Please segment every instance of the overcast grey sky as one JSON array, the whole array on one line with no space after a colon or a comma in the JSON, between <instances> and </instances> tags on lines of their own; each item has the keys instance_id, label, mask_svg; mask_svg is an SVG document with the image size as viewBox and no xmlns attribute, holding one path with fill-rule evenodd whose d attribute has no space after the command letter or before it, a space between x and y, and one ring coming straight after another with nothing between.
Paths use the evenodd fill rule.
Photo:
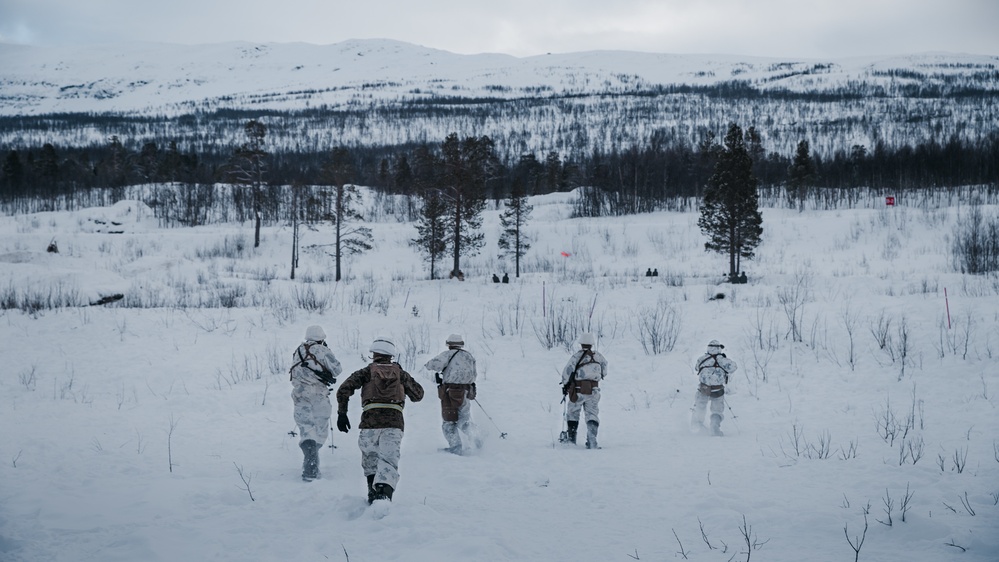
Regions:
<instances>
[{"instance_id":1,"label":"overcast grey sky","mask_svg":"<svg viewBox=\"0 0 999 562\"><path fill-rule=\"evenodd\" d=\"M0 41L20 44L58 45L142 40L189 44L232 41L334 43L353 38L389 38L459 53L499 52L522 56L554 52L612 49L670 53L717 53L768 56L829 57L943 51L999 55L999 0L426 0L0 0Z\"/></svg>"}]
</instances>

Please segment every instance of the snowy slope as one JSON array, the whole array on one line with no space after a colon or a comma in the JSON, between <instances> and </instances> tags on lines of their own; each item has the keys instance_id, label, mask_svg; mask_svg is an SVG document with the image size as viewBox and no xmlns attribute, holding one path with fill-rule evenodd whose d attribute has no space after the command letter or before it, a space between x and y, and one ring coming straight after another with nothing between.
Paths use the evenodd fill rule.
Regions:
<instances>
[{"instance_id":1,"label":"snowy slope","mask_svg":"<svg viewBox=\"0 0 999 562\"><path fill-rule=\"evenodd\" d=\"M767 88L820 91L860 84L890 86L907 80L930 86L952 81L997 89L999 57L937 53L897 57L875 57L834 60L792 60L715 55L677 55L616 51L570 53L519 58L496 54L461 55L389 40L353 40L331 45L226 43L192 46L136 43L124 46L54 47L0 46L0 115L25 115L58 112L119 112L172 113L182 108L239 106L243 101L262 107L287 109L326 104L333 108L445 96L516 98L530 96L626 92L645 90L657 85L686 84L702 85L742 79ZM900 70L905 76L887 76L882 73Z\"/></svg>"}]
</instances>

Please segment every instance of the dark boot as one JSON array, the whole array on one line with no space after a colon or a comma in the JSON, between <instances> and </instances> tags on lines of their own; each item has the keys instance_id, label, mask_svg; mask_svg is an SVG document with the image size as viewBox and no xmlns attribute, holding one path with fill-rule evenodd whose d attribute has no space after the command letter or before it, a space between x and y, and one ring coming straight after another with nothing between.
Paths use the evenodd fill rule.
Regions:
<instances>
[{"instance_id":1,"label":"dark boot","mask_svg":"<svg viewBox=\"0 0 999 562\"><path fill-rule=\"evenodd\" d=\"M374 479L375 475L373 474L371 475L366 475L367 485L367 500L370 505L374 500L375 492L373 488Z\"/></svg>"},{"instance_id":2,"label":"dark boot","mask_svg":"<svg viewBox=\"0 0 999 562\"><path fill-rule=\"evenodd\" d=\"M387 500L391 501L394 490L390 485L383 483L379 483L373 485L374 493L373 501L382 500Z\"/></svg>"},{"instance_id":3,"label":"dark boot","mask_svg":"<svg viewBox=\"0 0 999 562\"><path fill-rule=\"evenodd\" d=\"M597 435L599 424L599 422L590 420L586 422L587 432L586 449L595 449L599 448L597 444Z\"/></svg>"},{"instance_id":4,"label":"dark boot","mask_svg":"<svg viewBox=\"0 0 999 562\"><path fill-rule=\"evenodd\" d=\"M722 420L722 416L719 414L712 414L710 419L711 431L711 435L716 436L723 436L723 433L720 429L720 424Z\"/></svg>"},{"instance_id":5,"label":"dark boot","mask_svg":"<svg viewBox=\"0 0 999 562\"><path fill-rule=\"evenodd\" d=\"M303 467L302 478L306 481L311 481L320 477L319 468L319 459L318 455L319 445L313 440L309 439L300 443L300 447L303 452Z\"/></svg>"},{"instance_id":6,"label":"dark boot","mask_svg":"<svg viewBox=\"0 0 999 562\"><path fill-rule=\"evenodd\" d=\"M578 420L576 421L567 421L567 436L569 443L576 444L578 424L579 424Z\"/></svg>"}]
</instances>

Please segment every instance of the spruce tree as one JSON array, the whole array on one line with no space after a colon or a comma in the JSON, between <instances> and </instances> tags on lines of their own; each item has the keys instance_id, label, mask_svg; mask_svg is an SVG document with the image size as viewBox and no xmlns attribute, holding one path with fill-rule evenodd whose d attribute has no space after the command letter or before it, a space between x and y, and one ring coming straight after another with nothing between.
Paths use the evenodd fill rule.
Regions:
<instances>
[{"instance_id":1,"label":"spruce tree","mask_svg":"<svg viewBox=\"0 0 999 562\"><path fill-rule=\"evenodd\" d=\"M430 279L436 278L436 263L442 259L448 249L447 234L449 219L449 206L439 189L428 189L423 192L423 203L416 226L418 236L409 242L422 253L430 265Z\"/></svg>"},{"instance_id":2,"label":"spruce tree","mask_svg":"<svg viewBox=\"0 0 999 562\"><path fill-rule=\"evenodd\" d=\"M480 231L485 203L484 195L487 183L492 179L498 166L498 160L495 154L493 141L487 135L479 138L468 137L460 141L457 134L451 133L442 144L438 180L442 194L448 206L450 218L448 244L452 252L453 262L451 276L463 278L460 266L460 257L464 255L475 255L484 244L484 236Z\"/></svg>"},{"instance_id":3,"label":"spruce tree","mask_svg":"<svg viewBox=\"0 0 999 562\"><path fill-rule=\"evenodd\" d=\"M724 140L724 146L718 153L713 175L709 178L702 203L698 225L703 233L710 238L705 244L705 250L729 255L729 280L735 279L739 272L741 258L751 259L761 240L762 230L762 218L759 211L757 187L759 182L752 172L752 161L746 148L741 127L732 123Z\"/></svg>"},{"instance_id":4,"label":"spruce tree","mask_svg":"<svg viewBox=\"0 0 999 562\"><path fill-rule=\"evenodd\" d=\"M501 249L502 253L513 257L515 264L515 276L519 278L521 259L530 247L530 240L523 228L529 217L533 207L527 203L527 198L520 181L514 181L509 199L506 202L506 207L500 216L500 223L503 229L499 239L498 244Z\"/></svg>"},{"instance_id":5,"label":"spruce tree","mask_svg":"<svg viewBox=\"0 0 999 562\"><path fill-rule=\"evenodd\" d=\"M802 140L798 143L796 154L792 163L788 170L788 181L786 191L789 203L793 206L797 204L800 213L803 209L803 205L809 190L813 185L815 177L815 167L810 155L810 149L808 140Z\"/></svg>"}]
</instances>

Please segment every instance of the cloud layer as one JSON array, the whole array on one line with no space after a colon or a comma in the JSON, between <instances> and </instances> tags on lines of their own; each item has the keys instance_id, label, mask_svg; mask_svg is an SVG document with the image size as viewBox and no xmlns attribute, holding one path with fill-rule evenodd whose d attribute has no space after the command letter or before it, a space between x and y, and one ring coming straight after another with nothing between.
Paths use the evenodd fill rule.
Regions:
<instances>
[{"instance_id":1,"label":"cloud layer","mask_svg":"<svg viewBox=\"0 0 999 562\"><path fill-rule=\"evenodd\" d=\"M621 0L510 0L502 3L453 0L371 0L362 3L339 0L241 0L149 2L130 0L1 0L0 5L0 42L31 44L115 43L125 41L150 41L191 44L233 41L334 43L353 38L389 38L460 53L500 52L523 56L545 53L611 49L674 53L721 53L768 56L830 57L944 51L999 55L999 3L992 0L789 0Z\"/></svg>"}]
</instances>

